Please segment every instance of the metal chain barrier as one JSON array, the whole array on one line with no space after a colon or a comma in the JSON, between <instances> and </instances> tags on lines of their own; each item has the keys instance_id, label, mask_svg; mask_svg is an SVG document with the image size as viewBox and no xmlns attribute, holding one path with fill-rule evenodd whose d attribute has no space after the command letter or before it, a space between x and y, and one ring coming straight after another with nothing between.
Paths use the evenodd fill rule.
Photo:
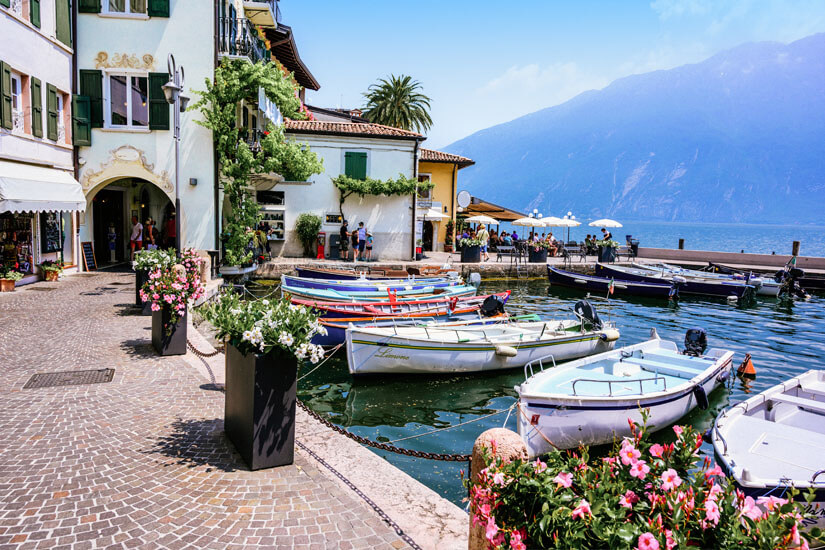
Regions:
<instances>
[{"instance_id":1,"label":"metal chain barrier","mask_svg":"<svg viewBox=\"0 0 825 550\"><path fill-rule=\"evenodd\" d=\"M223 349L216 349L214 352L208 353L203 352L194 347L191 340L187 339L187 348L191 351L197 356L203 358L210 358L215 356L221 353L223 353Z\"/></svg>"},{"instance_id":2,"label":"metal chain barrier","mask_svg":"<svg viewBox=\"0 0 825 550\"><path fill-rule=\"evenodd\" d=\"M377 449L412 457L443 461L460 462L468 462L472 459L470 454L447 454L427 452L401 448L388 444L374 441L364 437L356 435L341 427L336 425L319 415L300 400L297 400L297 405L312 417L330 429L355 441L360 444Z\"/></svg>"}]
</instances>

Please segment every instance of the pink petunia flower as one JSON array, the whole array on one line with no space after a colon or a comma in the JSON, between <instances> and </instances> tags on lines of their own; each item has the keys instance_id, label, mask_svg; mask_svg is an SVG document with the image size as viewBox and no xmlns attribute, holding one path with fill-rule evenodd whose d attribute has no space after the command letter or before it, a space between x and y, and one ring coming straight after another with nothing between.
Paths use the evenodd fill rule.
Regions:
<instances>
[{"instance_id":1,"label":"pink petunia flower","mask_svg":"<svg viewBox=\"0 0 825 550\"><path fill-rule=\"evenodd\" d=\"M704 473L706 477L715 476L724 476L724 472L723 471L718 464Z\"/></svg>"},{"instance_id":2,"label":"pink petunia flower","mask_svg":"<svg viewBox=\"0 0 825 550\"><path fill-rule=\"evenodd\" d=\"M708 500L705 504L705 517L708 522L715 526L718 522L720 518L720 512L718 506L714 500Z\"/></svg>"},{"instance_id":3,"label":"pink petunia flower","mask_svg":"<svg viewBox=\"0 0 825 550\"><path fill-rule=\"evenodd\" d=\"M495 522L495 520L492 516L488 520L485 530L485 535L488 541L492 542L498 533L499 529Z\"/></svg>"},{"instance_id":4,"label":"pink petunia flower","mask_svg":"<svg viewBox=\"0 0 825 550\"><path fill-rule=\"evenodd\" d=\"M767 497L763 496L757 498L757 504L766 508L770 511L773 511L775 507L780 507L788 502L788 500L772 496Z\"/></svg>"},{"instance_id":5,"label":"pink petunia flower","mask_svg":"<svg viewBox=\"0 0 825 550\"><path fill-rule=\"evenodd\" d=\"M649 450L650 454L654 457L659 458L661 458L664 450L663 446L657 443L657 444L652 445Z\"/></svg>"},{"instance_id":6,"label":"pink petunia flower","mask_svg":"<svg viewBox=\"0 0 825 550\"><path fill-rule=\"evenodd\" d=\"M755 503L754 499L750 496L746 496L743 503L740 508L740 512L746 517L754 521L756 521L760 519L762 515L762 511Z\"/></svg>"},{"instance_id":7,"label":"pink petunia flower","mask_svg":"<svg viewBox=\"0 0 825 550\"><path fill-rule=\"evenodd\" d=\"M681 485L682 481L677 472L672 468L671 468L663 472L661 476L662 482L661 488L666 491L669 491Z\"/></svg>"},{"instance_id":8,"label":"pink petunia flower","mask_svg":"<svg viewBox=\"0 0 825 550\"><path fill-rule=\"evenodd\" d=\"M677 437L681 437L683 430L683 428L682 427L678 425L674 425L672 429L676 433Z\"/></svg>"},{"instance_id":9,"label":"pink petunia flower","mask_svg":"<svg viewBox=\"0 0 825 550\"><path fill-rule=\"evenodd\" d=\"M650 532L646 532L639 536L637 544L636 550L659 550L660 546L658 541L654 535Z\"/></svg>"},{"instance_id":10,"label":"pink petunia flower","mask_svg":"<svg viewBox=\"0 0 825 550\"><path fill-rule=\"evenodd\" d=\"M499 472L498 472L494 474L493 479L493 483L497 484L498 485L504 485L505 483L505 477L503 473Z\"/></svg>"},{"instance_id":11,"label":"pink petunia flower","mask_svg":"<svg viewBox=\"0 0 825 550\"><path fill-rule=\"evenodd\" d=\"M677 546L677 541L673 538L671 529L665 529L666 545L666 550L671 550Z\"/></svg>"},{"instance_id":12,"label":"pink petunia flower","mask_svg":"<svg viewBox=\"0 0 825 550\"><path fill-rule=\"evenodd\" d=\"M541 473L547 469L547 464L543 462L539 459L535 459L537 460L533 463L535 473Z\"/></svg>"},{"instance_id":13,"label":"pink petunia flower","mask_svg":"<svg viewBox=\"0 0 825 550\"><path fill-rule=\"evenodd\" d=\"M641 480L645 478L646 474L650 471L649 467L644 461L638 460L631 466L630 471L630 475L637 478Z\"/></svg>"},{"instance_id":14,"label":"pink petunia flower","mask_svg":"<svg viewBox=\"0 0 825 550\"><path fill-rule=\"evenodd\" d=\"M641 453L636 448L631 445L627 445L620 450L619 454L622 464L626 465L630 465L635 463L641 457Z\"/></svg>"},{"instance_id":15,"label":"pink petunia flower","mask_svg":"<svg viewBox=\"0 0 825 550\"><path fill-rule=\"evenodd\" d=\"M517 530L512 533L510 541L510 545L513 550L526 550L527 548L523 542L524 535L521 530Z\"/></svg>"},{"instance_id":16,"label":"pink petunia flower","mask_svg":"<svg viewBox=\"0 0 825 550\"><path fill-rule=\"evenodd\" d=\"M710 489L709 489L707 498L710 500L716 500L719 494L724 492L724 489L719 485L715 483L712 483Z\"/></svg>"},{"instance_id":17,"label":"pink petunia flower","mask_svg":"<svg viewBox=\"0 0 825 550\"><path fill-rule=\"evenodd\" d=\"M572 474L564 472L560 472L554 479L553 481L559 485L566 488L570 488L572 486L572 482L573 478Z\"/></svg>"},{"instance_id":18,"label":"pink petunia flower","mask_svg":"<svg viewBox=\"0 0 825 550\"><path fill-rule=\"evenodd\" d=\"M634 504L639 501L639 497L631 490L627 490L624 496L620 497L619 502L620 506L631 509Z\"/></svg>"},{"instance_id":19,"label":"pink petunia flower","mask_svg":"<svg viewBox=\"0 0 825 550\"><path fill-rule=\"evenodd\" d=\"M577 507L573 511L571 515L572 519L578 518L582 518L582 519L586 516L592 516L590 506L587 500L582 499Z\"/></svg>"},{"instance_id":20,"label":"pink petunia flower","mask_svg":"<svg viewBox=\"0 0 825 550\"><path fill-rule=\"evenodd\" d=\"M152 303L151 308L152 311L158 311L161 309L160 305L156 303Z\"/></svg>"}]
</instances>

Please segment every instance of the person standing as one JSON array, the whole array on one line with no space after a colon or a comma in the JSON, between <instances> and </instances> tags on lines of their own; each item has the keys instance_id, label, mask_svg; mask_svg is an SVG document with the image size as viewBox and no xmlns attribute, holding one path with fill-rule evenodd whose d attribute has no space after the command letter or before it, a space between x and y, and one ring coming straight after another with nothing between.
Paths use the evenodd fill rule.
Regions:
<instances>
[{"instance_id":1,"label":"person standing","mask_svg":"<svg viewBox=\"0 0 825 550\"><path fill-rule=\"evenodd\" d=\"M484 261L489 261L488 246L489 234L484 224L480 224L478 230L476 237L481 242L480 247L480 252L484 254Z\"/></svg>"},{"instance_id":2,"label":"person standing","mask_svg":"<svg viewBox=\"0 0 825 550\"><path fill-rule=\"evenodd\" d=\"M176 247L177 238L176 231L176 216L175 212L172 212L170 217L166 221L166 240L165 247L170 248Z\"/></svg>"},{"instance_id":3,"label":"person standing","mask_svg":"<svg viewBox=\"0 0 825 550\"><path fill-rule=\"evenodd\" d=\"M363 222L359 222L357 234L358 242L358 259L364 261L364 254L366 247L366 230Z\"/></svg>"},{"instance_id":4,"label":"person standing","mask_svg":"<svg viewBox=\"0 0 825 550\"><path fill-rule=\"evenodd\" d=\"M348 224L347 220L343 220L343 222L339 232L339 259L346 261L348 257L349 240L350 234L348 230Z\"/></svg>"},{"instance_id":5,"label":"person standing","mask_svg":"<svg viewBox=\"0 0 825 550\"><path fill-rule=\"evenodd\" d=\"M357 259L359 239L357 230L351 231L351 238L353 257L353 261L354 263Z\"/></svg>"},{"instance_id":6,"label":"person standing","mask_svg":"<svg viewBox=\"0 0 825 550\"><path fill-rule=\"evenodd\" d=\"M142 250L143 236L143 225L138 220L137 216L132 216L131 220L132 222L132 230L130 238L131 261L134 261L135 257L135 252Z\"/></svg>"},{"instance_id":7,"label":"person standing","mask_svg":"<svg viewBox=\"0 0 825 550\"><path fill-rule=\"evenodd\" d=\"M367 231L366 234L366 260L370 262L371 256L371 254L373 246L373 237L371 233Z\"/></svg>"}]
</instances>

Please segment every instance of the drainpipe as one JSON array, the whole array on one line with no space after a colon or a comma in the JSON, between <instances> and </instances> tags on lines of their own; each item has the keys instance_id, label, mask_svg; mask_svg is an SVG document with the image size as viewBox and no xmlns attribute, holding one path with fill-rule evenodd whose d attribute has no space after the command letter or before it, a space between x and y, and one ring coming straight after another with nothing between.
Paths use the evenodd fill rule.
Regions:
<instances>
[{"instance_id":1,"label":"drainpipe","mask_svg":"<svg viewBox=\"0 0 825 550\"><path fill-rule=\"evenodd\" d=\"M455 206L457 186L457 177L458 165L454 163L453 168L452 188L451 201L451 207L452 231L451 239L453 244L453 250L457 249L456 248L456 243L455 239L456 233L456 213Z\"/></svg>"},{"instance_id":2,"label":"drainpipe","mask_svg":"<svg viewBox=\"0 0 825 550\"><path fill-rule=\"evenodd\" d=\"M221 248L220 239L221 213L220 204L219 177L220 177L217 150L213 136L213 186L214 216L214 249L219 251L218 255L219 261L221 256L220 253ZM214 5L213 38L213 82L214 80L214 69L218 67L219 35L219 12L220 0L215 0Z\"/></svg>"},{"instance_id":3,"label":"drainpipe","mask_svg":"<svg viewBox=\"0 0 825 550\"><path fill-rule=\"evenodd\" d=\"M412 198L412 214L411 253L411 261L415 261L416 236L417 212L416 206L417 192L417 183L416 184L416 188ZM413 177L417 182L418 173L419 140L416 139L414 146L413 165Z\"/></svg>"},{"instance_id":4,"label":"drainpipe","mask_svg":"<svg viewBox=\"0 0 825 550\"><path fill-rule=\"evenodd\" d=\"M77 62L78 41L79 43L77 28L77 2L71 2L71 27L72 45L71 70L72 94L79 94ZM77 267L78 272L82 271L81 258L78 248L79 242L79 232L80 212L72 212L73 229L72 233L73 247L73 256L72 261ZM72 150L72 154L74 173L75 179L79 181L79 148L73 145Z\"/></svg>"}]
</instances>

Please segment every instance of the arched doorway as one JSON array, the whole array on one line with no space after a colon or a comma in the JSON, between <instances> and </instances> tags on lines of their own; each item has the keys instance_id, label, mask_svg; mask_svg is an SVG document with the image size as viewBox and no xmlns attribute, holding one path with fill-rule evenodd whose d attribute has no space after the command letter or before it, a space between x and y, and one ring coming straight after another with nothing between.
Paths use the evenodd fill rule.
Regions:
<instances>
[{"instance_id":1,"label":"arched doorway","mask_svg":"<svg viewBox=\"0 0 825 550\"><path fill-rule=\"evenodd\" d=\"M174 246L174 239L167 235L168 219L174 224L174 206L166 193L151 182L140 178L119 178L98 189L91 199L86 222L89 227L89 236L93 243L96 259L99 266L103 267L127 263L131 261L131 238L137 229L133 220L139 221L142 227L143 248L148 244L148 220L152 221L156 230L157 242L159 247ZM92 219L87 219L90 212Z\"/></svg>"}]
</instances>

